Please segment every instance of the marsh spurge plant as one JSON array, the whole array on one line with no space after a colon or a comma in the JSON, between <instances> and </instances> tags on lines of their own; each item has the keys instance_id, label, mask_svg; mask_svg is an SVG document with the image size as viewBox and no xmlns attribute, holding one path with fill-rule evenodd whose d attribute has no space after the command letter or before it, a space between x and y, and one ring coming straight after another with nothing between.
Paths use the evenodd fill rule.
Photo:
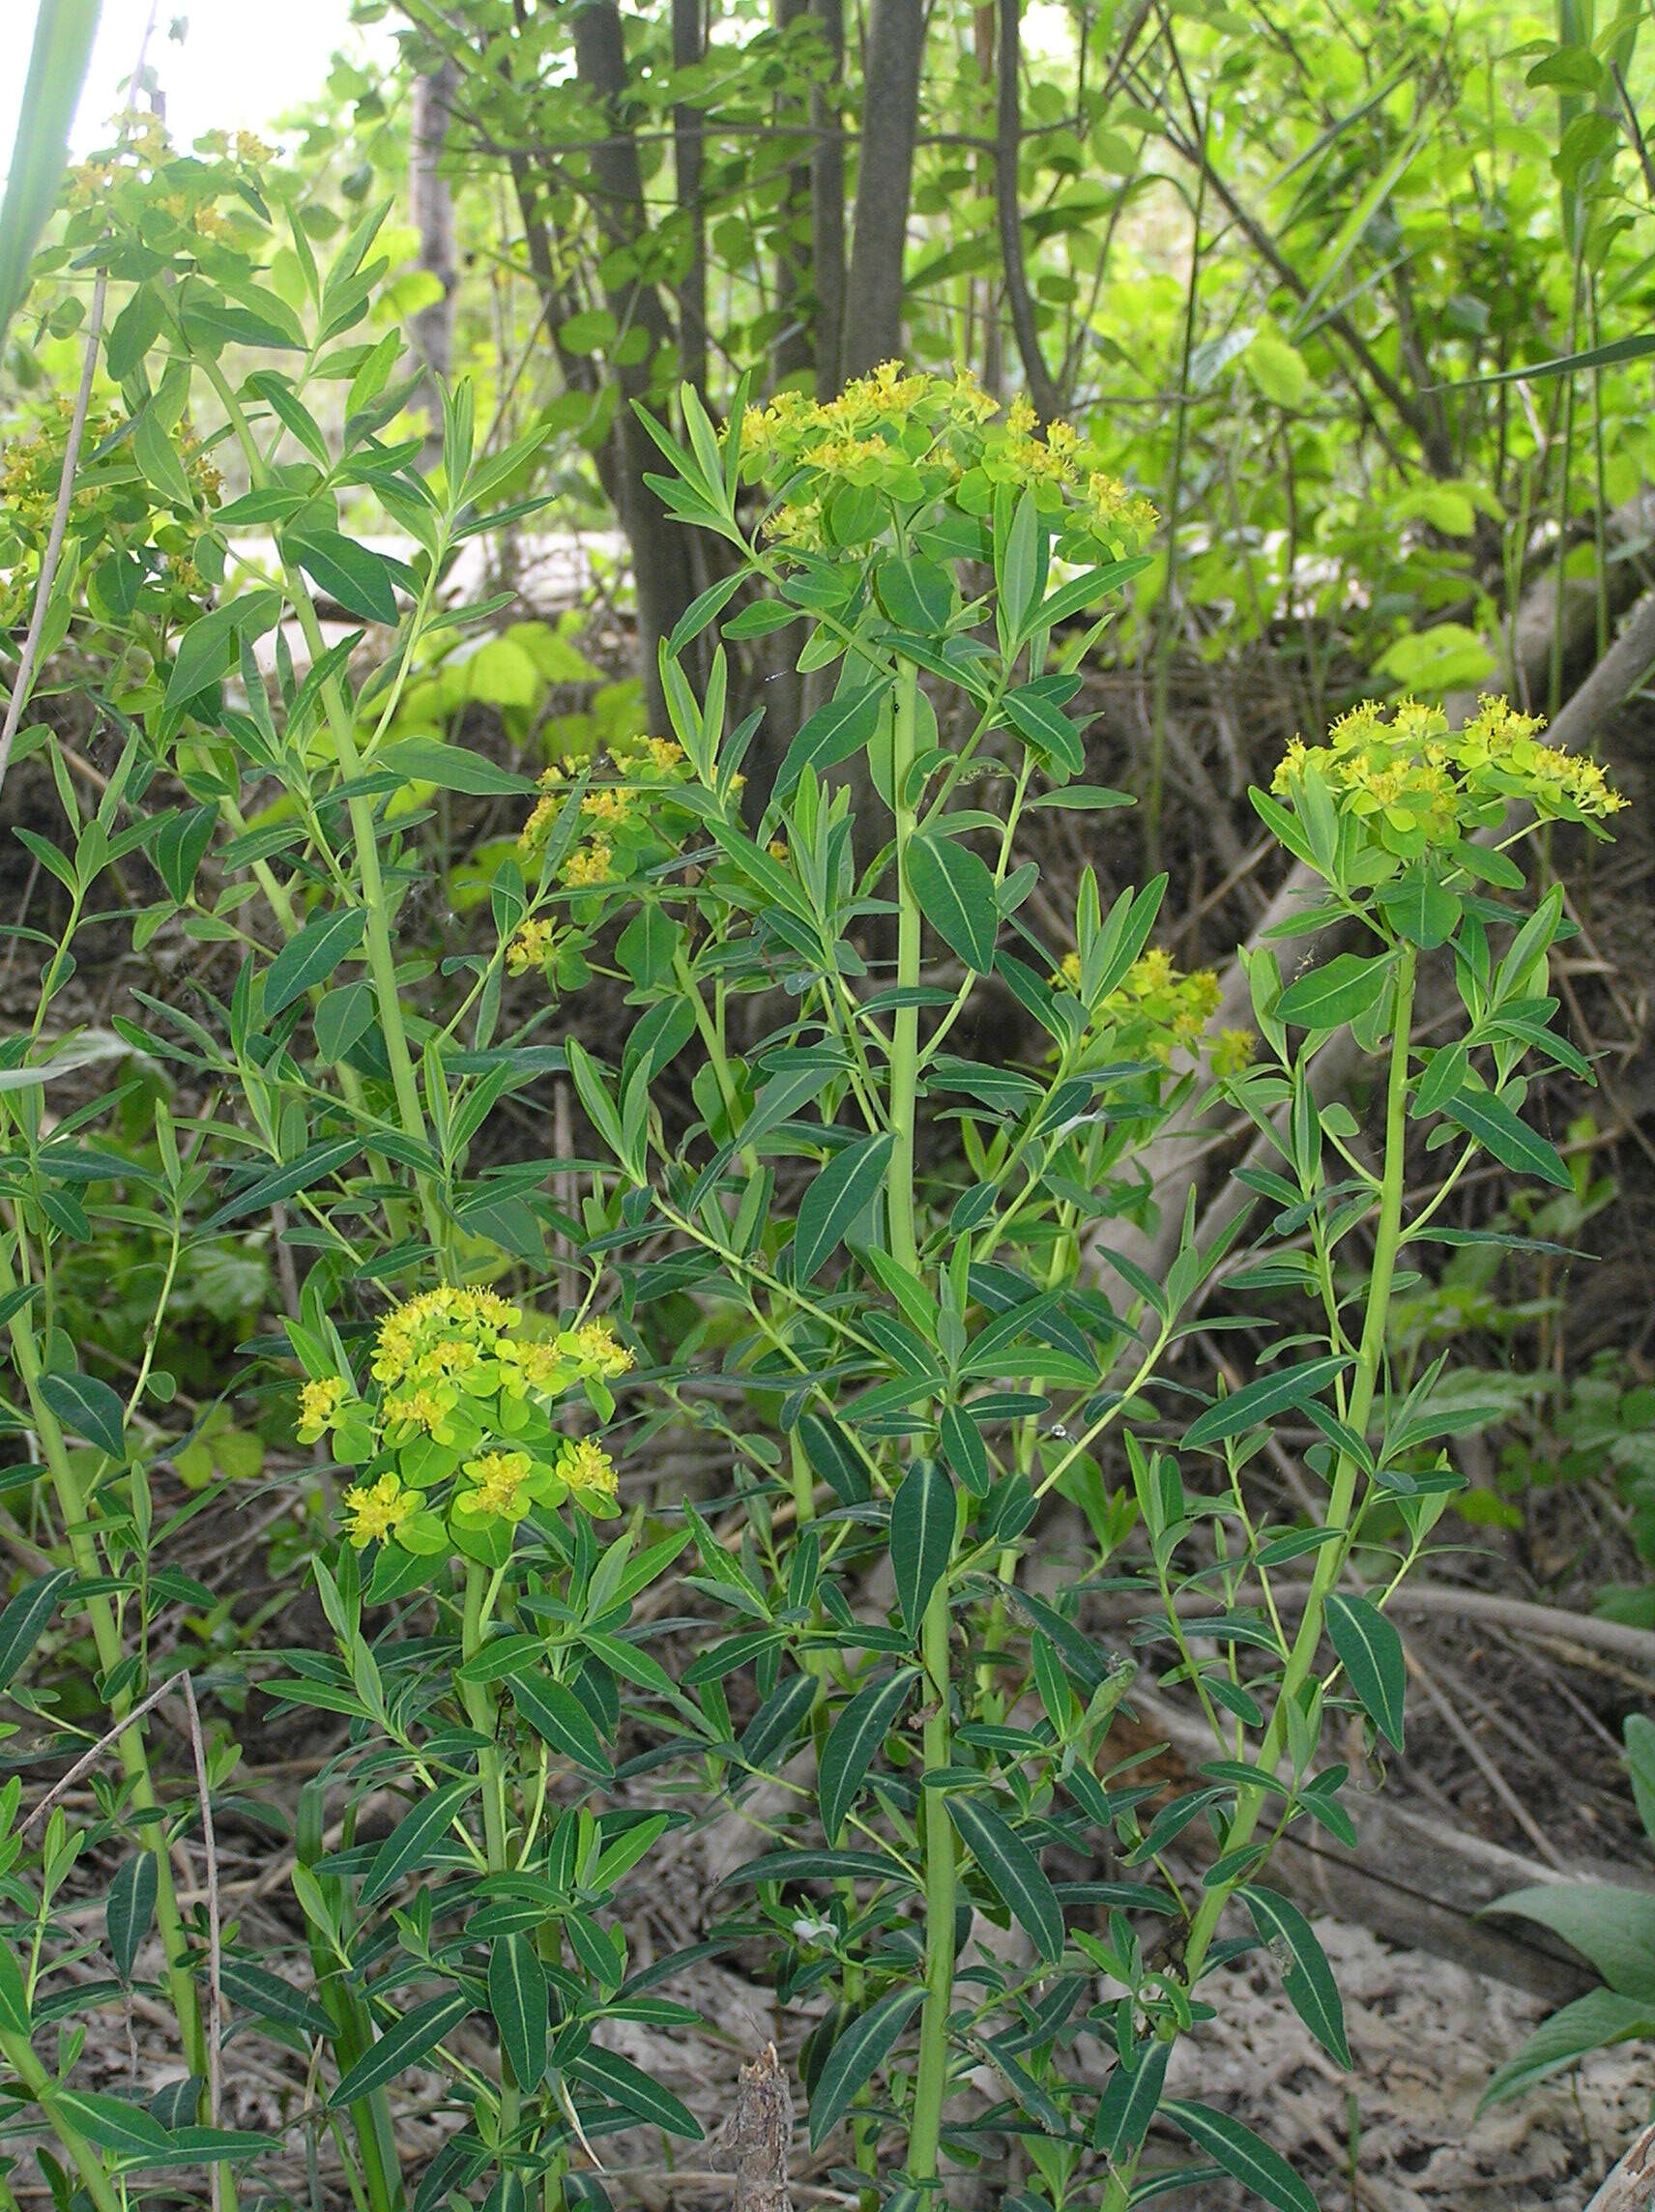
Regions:
<instances>
[{"instance_id":1,"label":"marsh spurge plant","mask_svg":"<svg viewBox=\"0 0 1655 2212\"><path fill-rule=\"evenodd\" d=\"M1382 1608L1454 1490L1429 1372L1403 1397L1387 1382L1386 1317L1409 1246L1454 1237L1439 1212L1477 1156L1565 1185L1558 1155L1522 1118L1524 1062L1587 1071L1552 1030L1546 956L1562 919L1557 888L1531 913L1500 826L1511 807L1593 828L1618 804L1596 768L1547 749L1533 721L1490 699L1461 732L1430 709L1360 707L1318 745L1293 745L1259 813L1325 891L1284 937L1346 920L1353 945L1286 982L1273 950L1250 965L1258 1038L1203 1036L1216 993L1149 945L1164 884L1105 898L1084 874L1069 945L1043 942L1022 912L1036 876L1016 839L1031 810L1118 803L1089 784L1074 701L1093 610L1143 566L1132 539L1147 520L1061 424L1041 439L975 390L886 367L827 406L785 395L717 436L690 393L659 492L735 555L661 655L674 745L583 773L577 841L539 845L567 778L557 772L525 837L567 920L515 942L523 965L610 925L639 1016L615 1067L567 1045L580 1100L615 1165L587 1218L640 1325L663 1302L687 1319L665 1387L676 1411L726 1439L746 1514L733 1532L688 1518L720 1631L687 1670L711 1786L735 1790L765 1843L734 1882L753 1901L728 1932L770 1931L782 1995L826 2007L804 2055L812 2141L845 2128L848 2180L870 2205L944 2202L946 2166L1025 2169L1024 2204L1125 2206L1189 2181L1142 2163L1158 2110L1212 2163L1283 2207L1311 2201L1282 2159L1222 2111L1161 2094L1176 2037L1223 2003L1223 1966L1265 1942L1312 2033L1348 2061L1337 1989L1304 1916L1262 1879L1274 1842L1295 1821L1355 1839L1323 1727L1342 1708L1401 1746L1403 1650ZM1169 1115L1218 1089L1258 1127L1272 1164L1240 1172L1268 1216L1256 1249L1183 1240L1164 1284L1111 1248L1108 1225L1148 1203L1133 1153ZM681 659L721 615L726 640L798 626L798 666L832 688L792 740L757 825L744 816L740 768L758 717L728 729L723 647L698 699ZM1287 1294L1289 1321L1248 1382L1195 1411L1161 1372L1221 1270L1233 1295ZM1212 1731L1212 1759L1169 1798L1110 1737L1138 1665L1195 1703ZM1284 1414L1321 1433L1307 1460L1315 1521L1263 1519L1246 1473ZM1049 1040L1039 1063L1014 1068L951 1050L972 996L995 977ZM1372 1127L1316 1094L1317 1056L1348 1027L1377 1069ZM1421 962L1451 968L1463 1019L1415 1052L1410 1022ZM1081 1508L1091 1551L1042 1578L1040 1503L1055 1490ZM681 1135L656 1103L659 1079L696 1038L695 1123ZM1128 1658L1087 1627L1091 1590L1136 1614ZM872 835L830 771L860 754L882 806ZM858 943L895 908L895 976L869 974ZM1212 1834L1200 1877L1176 1876L1167 1849L1194 1822ZM1441 1173L1410 1205L1404 1171L1414 1126ZM737 507L745 484L770 495L756 536Z\"/></svg>"},{"instance_id":2,"label":"marsh spurge plant","mask_svg":"<svg viewBox=\"0 0 1655 2212\"><path fill-rule=\"evenodd\" d=\"M1262 816L1326 887L1306 926L1345 920L1352 947L1285 981L1273 952L1252 963L1258 1038L1205 1035L1217 990L1151 943L1164 886L1080 889L1061 943L1031 927L1019 832L1037 809L1122 803L1086 781L1077 670L1152 519L1070 433L956 383L885 369L827 406L783 397L718 434L690 392L661 495L724 541L726 567L662 652L672 729L624 735L529 782L409 717L456 618L436 611L446 566L533 462L533 445L481 459L467 391L450 396L438 477L387 436L406 400L395 338L359 339L380 275L369 218L321 264L301 212L265 199L241 158L180 164L146 141L71 219L67 247L126 291L103 345L113 411L54 616L123 749L90 814L45 721L24 735L51 766L69 834L29 848L65 892L32 1031L5 1044L0 1293L30 1470L32 1574L0 1619L0 1670L57 1753L85 1752L96 1818L7 1816L0 2044L58 2201L116 2207L193 2164L227 2204L269 2139L222 2125L226 2037L274 2038L306 2082L293 2154L337 2161L367 2212L601 2201L606 2139L627 2128L695 2134L688 2110L616 2043L694 2025L668 1988L704 1949L636 1961L628 1929L664 1832L734 1803L756 1848L708 1908L706 1947L769 1942L781 1999L817 2021L803 2054L810 2128L866 2204L944 2204L950 2169L1016 2170L1023 2206L1124 2205L1190 2182L1145 2152L1155 2112L1274 2204L1309 2201L1283 2161L1217 2109L1162 2095L1173 2043L1215 2009L1236 1952L1267 1943L1311 2031L1344 2058L1338 1994L1309 1927L1263 1875L1289 1822L1352 1833L1323 1727L1342 1708L1401 1741L1402 1653L1381 1607L1452 1490L1429 1374L1400 1396L1386 1379L1388 1301L1475 1156L1562 1183L1558 1158L1522 1115L1524 1063L1584 1065L1549 1029L1555 889L1531 913L1496 828L1510 806L1593 827L1614 800L1498 703L1458 734L1422 709L1364 710L1288 760ZM309 1951L308 1981L176 1880L239 1757L227 1714L207 1703L196 1788L167 1781L153 1701L182 1665L216 1679L169 1545L227 1481L158 1517L150 1472L207 1433L156 1357L178 1275L201 1241L258 1228L292 1266L287 1328L259 1347L293 1396L332 1649L291 1649L259 1691L337 1732L298 1807L292 1898ZM53 1123L44 1096L73 1068L48 1020L107 868L154 874L133 940L193 961L192 985L118 1025L132 1072ZM1164 1284L1111 1243L1150 1203L1140 1148L1219 1092L1259 1126L1261 1250L1184 1237ZM58 1286L91 1234L157 1237L155 1324L119 1394L58 1325ZM491 937L443 959L419 891L455 882L429 800L522 795L522 837L489 878ZM153 1930L180 2074L146 2104L83 2081L78 2012L136 1989ZM594 1134L578 1220L554 1197L571 1163L472 1164L508 1096L566 1069ZM818 696L763 794L742 787L757 712L731 726L728 646L776 633ZM1214 1756L1172 1793L1113 1732L1140 1667L1205 1715ZM1254 1379L1191 1408L1210 1364L1182 1342L1216 1293L1288 1301ZM719 1497L658 1496L623 1521L614 1466L687 1423L732 1470ZM1247 1471L1282 1415L1321 1433L1304 1467L1316 1515L1272 1523ZM973 998L993 981L1045 1039L1026 1066L968 1052ZM1349 1026L1376 1070L1370 1125L1317 1097L1317 1054ZM73 1873L91 1849L116 1862L99 1949L115 1970L87 1994ZM630 1022L602 1057L578 1041L584 981L600 967L623 977ZM1421 963L1451 969L1464 1019L1415 1053L1409 1020ZM392 636L372 675L322 633L314 588ZM250 488L228 505L183 423L193 405L233 438ZM371 499L419 549L402 565L349 535L347 501ZM1087 1531L1084 1557L1042 1559L1054 1492ZM1410 1201L1403 1170L1412 1123L1441 1173ZM1094 1593L1131 1619L1124 1650L1094 1633ZM345 393L342 439L311 411L317 382ZM275 535L275 573L247 565L241 530ZM435 2109L442 2147L411 2150L410 2119ZM271 685L251 648L276 630Z\"/></svg>"}]
</instances>

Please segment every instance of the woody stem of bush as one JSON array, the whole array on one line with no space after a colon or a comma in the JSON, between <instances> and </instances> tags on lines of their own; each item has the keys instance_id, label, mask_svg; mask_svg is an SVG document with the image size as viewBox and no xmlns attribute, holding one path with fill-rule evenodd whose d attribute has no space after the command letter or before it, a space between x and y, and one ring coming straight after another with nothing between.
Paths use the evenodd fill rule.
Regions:
<instances>
[{"instance_id":1,"label":"woody stem of bush","mask_svg":"<svg viewBox=\"0 0 1655 2212\"><path fill-rule=\"evenodd\" d=\"M1409 1047L1417 955L1411 945L1400 947L1387 1091L1385 1138L1378 1224L1362 1331L1347 1416L1348 1425L1357 1438L1365 1436L1383 1361L1395 1264L1402 1240ZM1272 1777L1286 1746L1289 1709L1301 1696L1315 1670L1327 1598L1338 1580L1350 1552L1352 1515L1360 1471L1354 1459L1342 1452L1336 1465L1325 1527L1337 1532L1333 1541L1322 1544L1269 1726L1260 1747L1257 1764L1262 1774ZM1194 1988L1224 1909L1244 1869L1205 1893L1194 1918L1186 1952L1187 1982ZM1227 1859L1249 1844L1270 1792L1264 1788L1242 1789L1224 1841L1222 1855Z\"/></svg>"}]
</instances>

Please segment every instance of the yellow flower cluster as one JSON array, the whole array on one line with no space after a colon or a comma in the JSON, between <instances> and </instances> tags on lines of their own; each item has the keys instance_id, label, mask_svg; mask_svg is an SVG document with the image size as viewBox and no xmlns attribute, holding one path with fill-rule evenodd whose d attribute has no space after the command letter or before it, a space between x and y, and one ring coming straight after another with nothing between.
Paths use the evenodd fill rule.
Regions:
<instances>
[{"instance_id":1,"label":"yellow flower cluster","mask_svg":"<svg viewBox=\"0 0 1655 2212\"><path fill-rule=\"evenodd\" d=\"M674 742L652 736L612 742L606 759L613 777L587 791L580 802L583 838L571 847L558 871L566 889L595 889L630 873L629 866L617 864L637 856L658 831L659 800L670 796L671 785L682 779L686 765L682 749ZM518 838L518 852L526 862L537 860L566 802L568 785L593 763L570 756L539 776L541 792ZM526 954L518 974L537 960Z\"/></svg>"},{"instance_id":2,"label":"yellow flower cluster","mask_svg":"<svg viewBox=\"0 0 1655 2212\"><path fill-rule=\"evenodd\" d=\"M475 1367L481 1358L494 1353L502 1335L521 1323L522 1310L487 1289L442 1284L392 1309L380 1324L371 1372L376 1380L397 1387L409 1382L437 1382Z\"/></svg>"},{"instance_id":3,"label":"yellow flower cluster","mask_svg":"<svg viewBox=\"0 0 1655 2212\"><path fill-rule=\"evenodd\" d=\"M1221 986L1213 971L1179 972L1164 948L1151 946L1138 958L1120 984L1090 1009L1093 1031L1108 1039L1110 1050L1132 1059L1169 1064L1176 1048L1195 1050L1221 1000ZM1254 1040L1248 1031L1225 1031L1211 1049L1215 1073L1232 1073L1250 1057ZM1052 978L1053 985L1079 993L1082 973L1079 952L1066 954Z\"/></svg>"},{"instance_id":4,"label":"yellow flower cluster","mask_svg":"<svg viewBox=\"0 0 1655 2212\"><path fill-rule=\"evenodd\" d=\"M419 1507L419 1494L405 1488L394 1473L387 1473L369 1485L352 1487L345 1492L343 1502L348 1517L347 1535L354 1549L363 1549L368 1542L393 1538Z\"/></svg>"},{"instance_id":5,"label":"yellow flower cluster","mask_svg":"<svg viewBox=\"0 0 1655 2212\"><path fill-rule=\"evenodd\" d=\"M566 1443L556 1464L556 1471L572 1498L588 1511L602 1517L613 1508L618 1496L618 1485L616 1471L610 1457L595 1440L585 1439Z\"/></svg>"},{"instance_id":6,"label":"yellow flower cluster","mask_svg":"<svg viewBox=\"0 0 1655 2212\"><path fill-rule=\"evenodd\" d=\"M313 1443L332 1427L348 1395L347 1383L339 1376L331 1376L316 1380L307 1381L300 1390L300 1417L297 1434L300 1442Z\"/></svg>"},{"instance_id":7,"label":"yellow flower cluster","mask_svg":"<svg viewBox=\"0 0 1655 2212\"><path fill-rule=\"evenodd\" d=\"M557 931L553 921L543 917L533 917L522 923L508 944L505 962L511 975L522 975L531 970L542 967L555 950Z\"/></svg>"},{"instance_id":8,"label":"yellow flower cluster","mask_svg":"<svg viewBox=\"0 0 1655 2212\"><path fill-rule=\"evenodd\" d=\"M1109 474L1074 425L1058 421L1041 433L1031 403L1020 395L1004 415L968 371L950 379L905 370L889 361L826 403L790 390L746 412L740 430L742 475L786 490L787 498L765 526L779 544L804 552L832 551L842 515L836 495L847 490L875 494L903 507L946 497L973 515L989 513L998 486L1034 490L1048 515L1061 520L1063 550L1138 540L1156 527L1157 511ZM849 539L861 542L878 534L885 517L858 514Z\"/></svg>"},{"instance_id":9,"label":"yellow flower cluster","mask_svg":"<svg viewBox=\"0 0 1655 2212\"><path fill-rule=\"evenodd\" d=\"M338 1457L365 1468L370 1478L351 1488L344 1499L346 1535L355 1547L390 1541L414 1554L437 1553L450 1543L498 1566L509 1553L509 1529L537 1504L553 1508L570 1498L587 1513L606 1518L618 1509L616 1469L596 1439L559 1435L550 1409L580 1386L602 1418L614 1410L608 1386L633 1367L633 1355L606 1318L590 1319L551 1335L522 1334L523 1309L484 1288L441 1285L392 1309L377 1330L369 1366L382 1390L378 1405L358 1398L347 1375L315 1375L300 1387L300 1437L308 1442L336 1430ZM454 1477L447 1522L428 1493Z\"/></svg>"},{"instance_id":10,"label":"yellow flower cluster","mask_svg":"<svg viewBox=\"0 0 1655 2212\"><path fill-rule=\"evenodd\" d=\"M1431 849L1450 848L1477 830L1497 824L1512 801L1527 802L1541 819L1589 823L1612 815L1628 802L1609 786L1601 766L1538 742L1544 718L1521 713L1502 698L1485 695L1465 727L1452 731L1442 710L1407 699L1392 709L1371 700L1355 707L1334 723L1323 745L1308 748L1298 738L1292 742L1272 779L1272 791L1298 805L1306 771L1314 769L1340 810L1355 819L1383 850L1402 859L1415 859Z\"/></svg>"}]
</instances>

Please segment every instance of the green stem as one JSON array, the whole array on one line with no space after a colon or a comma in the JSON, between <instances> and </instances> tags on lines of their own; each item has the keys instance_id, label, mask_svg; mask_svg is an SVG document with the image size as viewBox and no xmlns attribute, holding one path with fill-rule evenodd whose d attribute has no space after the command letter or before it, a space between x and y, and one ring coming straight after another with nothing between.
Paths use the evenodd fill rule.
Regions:
<instances>
[{"instance_id":1,"label":"green stem","mask_svg":"<svg viewBox=\"0 0 1655 2212\"><path fill-rule=\"evenodd\" d=\"M1392 1282L1403 1235L1408 1060L1417 953L1405 945L1399 961L1395 1024L1388 1078L1384 1156L1378 1226L1362 1333L1347 1418L1355 1436L1365 1436L1383 1361ZM1326 1524L1338 1535L1320 1549L1299 1629L1288 1660L1272 1717L1257 1756L1259 1770L1272 1775L1286 1745L1288 1710L1312 1675L1321 1640L1326 1600L1348 1558L1359 1469L1353 1459L1341 1454L1334 1474ZM1187 1982L1193 1989L1234 1881L1207 1890L1193 1922L1186 1956ZM1223 1856L1241 1849L1251 1839L1270 1792L1261 1789L1241 1790L1223 1846Z\"/></svg>"},{"instance_id":2,"label":"green stem","mask_svg":"<svg viewBox=\"0 0 1655 2212\"><path fill-rule=\"evenodd\" d=\"M12 2030L0 2030L0 2050L15 2077L45 2115L61 2146L74 2168L97 2212L123 2212L124 2192L118 2191L98 2154L62 2112L52 2089L50 2077L36 2055L27 2037Z\"/></svg>"},{"instance_id":3,"label":"green stem","mask_svg":"<svg viewBox=\"0 0 1655 2212\"><path fill-rule=\"evenodd\" d=\"M206 2037L172 1877L165 1819L160 1818L141 1723L123 1727L115 1747L136 1815L144 1816L141 1836L155 1862L157 1877L156 1920L166 1961L168 1987L189 2070L204 2081L208 2076ZM103 1567L93 1533L87 1499L69 1454L63 1432L41 1391L42 1369L26 1308L13 1315L8 1325L15 1362L27 1396L77 1579L95 1588L103 1577ZM102 1674L108 1680L124 1657L120 1628L108 1594L100 1592L84 1599ZM9 1296L17 1286L9 1252L0 1238L0 1296ZM110 1702L113 1715L119 1721L132 1701L125 1692Z\"/></svg>"},{"instance_id":4,"label":"green stem","mask_svg":"<svg viewBox=\"0 0 1655 2212\"><path fill-rule=\"evenodd\" d=\"M914 1004L899 1005L894 1019L889 1067L890 1121L894 1137L887 1192L891 1251L898 1265L912 1271L918 1266L914 1205L915 1123L918 1065L918 1007ZM892 796L895 820L895 859L899 906L897 987L912 992L919 984L921 916L909 883L908 854L915 828L914 808L904 790L908 771L915 757L918 669L912 662L899 662L892 745Z\"/></svg>"},{"instance_id":5,"label":"green stem","mask_svg":"<svg viewBox=\"0 0 1655 2212\"><path fill-rule=\"evenodd\" d=\"M506 1779L496 1737L498 1703L491 1686L476 1682L462 1684L462 1699L471 1724L487 1741L479 1754L479 1772L481 1785L485 1849L489 1874L509 1873ZM475 1561L467 1562L462 1637L462 1657L469 1662L480 1650L486 1633L494 1584L487 1570ZM503 2051L500 2077L500 2145L503 2153L517 2133L521 2094Z\"/></svg>"},{"instance_id":6,"label":"green stem","mask_svg":"<svg viewBox=\"0 0 1655 2212\"><path fill-rule=\"evenodd\" d=\"M936 2176L947 2068L947 2030L953 1996L956 1865L953 1830L943 1792L929 1791L924 1806L926 1959L925 1989L908 2163L909 2172L917 2183ZM925 1773L941 1773L951 1761L949 1701L949 1579L944 1575L928 1602L922 1627L922 1655L933 1705L922 1730Z\"/></svg>"}]
</instances>

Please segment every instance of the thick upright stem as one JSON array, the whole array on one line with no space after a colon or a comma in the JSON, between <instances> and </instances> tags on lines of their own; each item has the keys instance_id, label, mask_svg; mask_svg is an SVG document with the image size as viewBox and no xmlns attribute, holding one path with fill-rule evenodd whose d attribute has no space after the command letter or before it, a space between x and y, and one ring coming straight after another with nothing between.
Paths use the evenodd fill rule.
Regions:
<instances>
[{"instance_id":1,"label":"thick upright stem","mask_svg":"<svg viewBox=\"0 0 1655 2212\"><path fill-rule=\"evenodd\" d=\"M923 1815L926 1919L926 1981L908 2168L917 2181L935 2176L946 2082L947 2028L953 1990L956 1869L953 1830L943 1798L929 1793ZM918 1248L915 1215L915 1149L918 1063L917 1006L909 1003L896 1010L890 1059L890 1118L894 1138L888 1188L889 1239L892 1258L909 1270L917 1269ZM892 745L892 798L896 828L896 871L899 911L897 982L911 992L920 979L921 915L909 879L908 856L915 826L913 796L904 789L915 752L917 668L900 662ZM949 1659L949 1576L944 1573L928 1602L921 1626L921 1653L927 1679L928 1715L923 1730L924 1771L940 1772L950 1764Z\"/></svg>"},{"instance_id":2,"label":"thick upright stem","mask_svg":"<svg viewBox=\"0 0 1655 2212\"><path fill-rule=\"evenodd\" d=\"M914 1217L915 1141L918 1062L918 1008L907 1003L896 1009L890 1062L890 1115L893 1136L888 1201L891 1251L897 1263L910 1270L917 1266L917 1248ZM915 752L917 668L910 662L899 662L892 746L892 799L896 829L896 872L899 908L897 987L911 992L919 984L921 916L909 883L908 854L915 828L915 809L903 788Z\"/></svg>"},{"instance_id":3,"label":"thick upright stem","mask_svg":"<svg viewBox=\"0 0 1655 2212\"><path fill-rule=\"evenodd\" d=\"M946 2086L948 2020L952 2006L956 1892L955 1840L944 1793L929 1791L924 1805L926 1976L908 2169L917 2182L935 2177ZM944 1771L952 1759L949 1698L949 1579L944 1575L928 1604L922 1627L922 1654L932 1706L922 1731L925 1773Z\"/></svg>"},{"instance_id":4,"label":"thick upright stem","mask_svg":"<svg viewBox=\"0 0 1655 2212\"><path fill-rule=\"evenodd\" d=\"M1365 1435L1383 1361L1395 1264L1402 1239L1409 1044L1417 957L1413 947L1405 946L1400 950L1395 1025L1388 1078L1384 1152L1378 1227L1361 1339L1347 1414L1348 1425L1357 1437ZM1261 1772L1272 1775L1285 1747L1289 1705L1299 1697L1314 1669L1321 1641L1326 1602L1348 1557L1359 1469L1354 1459L1342 1454L1335 1470L1325 1525L1338 1535L1320 1549L1301 1622L1291 1651L1271 1720L1256 1760ZM1186 1953L1186 1977L1193 1988L1234 1882L1208 1889L1195 1917ZM1243 1848L1252 1838L1269 1793L1263 1789L1242 1790L1222 1848L1225 1857Z\"/></svg>"}]
</instances>

